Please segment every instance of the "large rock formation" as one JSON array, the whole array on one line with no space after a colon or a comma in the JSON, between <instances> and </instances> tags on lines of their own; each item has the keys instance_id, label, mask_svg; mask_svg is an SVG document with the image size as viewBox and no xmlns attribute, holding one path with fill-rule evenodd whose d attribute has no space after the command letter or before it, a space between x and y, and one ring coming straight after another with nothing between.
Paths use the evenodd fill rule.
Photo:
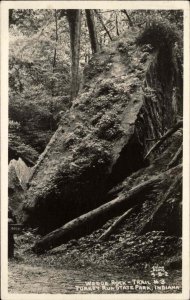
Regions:
<instances>
[{"instance_id":1,"label":"large rock formation","mask_svg":"<svg viewBox=\"0 0 190 300\"><path fill-rule=\"evenodd\" d=\"M21 205L24 199L24 191L26 191L28 183L33 171L33 168L28 167L20 157L17 161L14 159L10 161L8 169L8 183L9 201L9 205L17 215L21 207Z\"/></svg>"},{"instance_id":2,"label":"large rock formation","mask_svg":"<svg viewBox=\"0 0 190 300\"><path fill-rule=\"evenodd\" d=\"M76 238L77 239L90 233L96 234L96 229L104 226L107 220L114 223L111 227L101 235L98 234L94 242L105 239L108 233L112 235L113 239L118 226L119 228L125 220L125 225L121 231L125 236L125 229L129 230L135 234L134 239L150 231L150 235L154 236L155 230L166 236L176 236L180 237L182 233L182 160L181 155L176 158L176 154L181 147L182 141L182 134L180 129L173 136L168 137L168 144L157 159L153 159L151 163L148 167L141 169L127 177L123 182L116 186L107 194L108 198L106 203L93 210L80 216L46 235L34 245L33 250L38 253L42 253ZM112 217L121 215L116 222L122 222L118 225L113 228L115 222L111 221ZM144 254L147 252L145 245ZM171 160L173 162L171 167Z\"/></svg>"},{"instance_id":3,"label":"large rock formation","mask_svg":"<svg viewBox=\"0 0 190 300\"><path fill-rule=\"evenodd\" d=\"M9 168L14 167L16 174L19 180L21 187L22 185L23 190L26 190L27 188L28 183L31 177L33 172L33 168L27 166L24 161L20 158L18 160L12 159L9 164Z\"/></svg>"},{"instance_id":4,"label":"large rock formation","mask_svg":"<svg viewBox=\"0 0 190 300\"><path fill-rule=\"evenodd\" d=\"M8 170L8 185L9 203L10 207L14 210L14 212L17 210L21 203L23 199L23 192L24 192L19 180L19 179L16 173L15 167L11 164L10 163Z\"/></svg>"},{"instance_id":5,"label":"large rock formation","mask_svg":"<svg viewBox=\"0 0 190 300\"><path fill-rule=\"evenodd\" d=\"M176 120L176 105L177 97L174 89L176 73L173 59L175 55L173 46L176 41L173 37L173 42L157 45L151 42L151 37L145 41L145 45L137 46L136 39L138 32L134 31L128 33L94 56L84 70L83 86L78 96L73 103L71 109L63 116L59 127L36 164L23 208L25 222L32 226L39 227L42 232L47 232L88 211L104 203L106 192L133 172L148 164L143 158L154 142L149 140L159 138L168 128L172 127ZM139 44L143 44L143 39L138 38Z\"/></svg>"}]
</instances>

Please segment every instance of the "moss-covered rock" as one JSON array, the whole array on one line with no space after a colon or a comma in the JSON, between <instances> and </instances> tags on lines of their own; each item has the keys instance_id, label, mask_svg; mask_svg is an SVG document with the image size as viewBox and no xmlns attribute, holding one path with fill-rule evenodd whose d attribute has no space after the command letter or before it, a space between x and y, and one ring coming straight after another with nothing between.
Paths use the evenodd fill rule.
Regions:
<instances>
[{"instance_id":1,"label":"moss-covered rock","mask_svg":"<svg viewBox=\"0 0 190 300\"><path fill-rule=\"evenodd\" d=\"M62 118L60 125L36 165L23 208L24 221L32 226L39 227L41 231L46 232L65 223L77 216L90 210L105 201L105 195L109 188L123 180L126 176L144 166L143 157L152 145L147 139L160 137L175 121L176 117L172 102L173 90L173 77L159 72L163 67L162 56L157 48L146 52L143 47L137 47L136 40L138 32L132 31L115 41L106 49L94 56L84 70L84 79L83 86L78 96L74 101L71 108Z\"/></svg>"}]
</instances>

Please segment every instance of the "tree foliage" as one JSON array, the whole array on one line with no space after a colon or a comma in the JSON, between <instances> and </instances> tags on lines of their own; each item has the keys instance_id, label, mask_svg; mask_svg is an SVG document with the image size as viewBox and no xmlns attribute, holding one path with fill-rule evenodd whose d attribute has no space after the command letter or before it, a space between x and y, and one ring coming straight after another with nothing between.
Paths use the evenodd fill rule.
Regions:
<instances>
[{"instance_id":1,"label":"tree foliage","mask_svg":"<svg viewBox=\"0 0 190 300\"><path fill-rule=\"evenodd\" d=\"M70 38L72 35L71 26L68 21L68 12L65 10L40 10L24 9L12 10L9 11L9 31L10 35L9 54L9 116L12 121L20 126L10 126L9 130L11 143L17 143L13 146L17 148L19 144L26 145L30 151L34 160L44 149L54 131L57 129L61 114L60 111L66 111L70 106L70 96L72 93L71 85L72 69L72 53L70 43ZM76 74L79 80L77 89L80 88L80 83L83 79L82 73L86 63L88 63L93 53L100 51L105 46L122 34L130 28L144 28L147 21L151 21L154 16L162 22L168 22L168 36L172 31L169 27L175 25L181 35L183 27L183 16L182 11L178 10L88 10L82 10L80 18L81 25L80 34L80 46L79 69ZM172 44L177 37L170 36ZM162 28L160 28L160 34L162 34ZM150 26L146 33L151 30Z\"/></svg>"}]
</instances>

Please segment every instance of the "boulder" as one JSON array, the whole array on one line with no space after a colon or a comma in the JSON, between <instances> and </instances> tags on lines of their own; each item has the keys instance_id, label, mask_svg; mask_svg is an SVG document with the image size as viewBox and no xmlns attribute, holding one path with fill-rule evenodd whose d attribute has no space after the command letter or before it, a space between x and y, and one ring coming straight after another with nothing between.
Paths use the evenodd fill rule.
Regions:
<instances>
[{"instance_id":1,"label":"boulder","mask_svg":"<svg viewBox=\"0 0 190 300\"><path fill-rule=\"evenodd\" d=\"M20 157L17 161L14 159L10 161L8 169L8 188L9 202L9 206L13 209L14 213L18 216L21 206L22 203L24 199L24 192L26 191L28 182L30 177L32 173L33 168L28 167Z\"/></svg>"},{"instance_id":2,"label":"boulder","mask_svg":"<svg viewBox=\"0 0 190 300\"><path fill-rule=\"evenodd\" d=\"M175 101L173 62L170 57L174 54L171 46L166 52L163 48L143 45L138 47L137 42L138 31L134 30L125 34L99 53L95 54L84 69L83 84L78 96L73 102L71 108L62 117L59 127L51 139L45 150L40 157L34 169L22 209L25 223L33 227L38 227L44 234L62 225L80 215L97 207L105 202L105 196L110 189L132 173L148 164L144 157L154 142L149 140L160 138L176 121L176 111L173 105Z\"/></svg>"},{"instance_id":3,"label":"boulder","mask_svg":"<svg viewBox=\"0 0 190 300\"><path fill-rule=\"evenodd\" d=\"M20 158L17 160L14 159L10 161L9 165L10 167L12 166L14 167L18 178L23 189L24 190L28 189L27 188L27 185L31 176L32 176L33 170L33 166L32 168L27 166L24 161Z\"/></svg>"}]
</instances>

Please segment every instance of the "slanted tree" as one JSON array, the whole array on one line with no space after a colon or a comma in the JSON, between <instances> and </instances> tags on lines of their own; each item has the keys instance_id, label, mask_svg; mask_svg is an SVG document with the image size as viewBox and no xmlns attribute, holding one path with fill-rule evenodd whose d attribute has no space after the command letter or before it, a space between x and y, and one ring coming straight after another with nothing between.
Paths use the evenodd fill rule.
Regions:
<instances>
[{"instance_id":1,"label":"slanted tree","mask_svg":"<svg viewBox=\"0 0 190 300\"><path fill-rule=\"evenodd\" d=\"M129 26L132 27L133 27L133 23L131 18L126 10L125 9L120 11L124 14L125 14L126 18L127 16Z\"/></svg>"},{"instance_id":2,"label":"slanted tree","mask_svg":"<svg viewBox=\"0 0 190 300\"><path fill-rule=\"evenodd\" d=\"M100 22L106 33L109 37L110 40L112 41L113 40L111 35L109 31L104 23L104 22L99 12L97 11L99 10L94 10L96 14L96 15Z\"/></svg>"}]
</instances>

